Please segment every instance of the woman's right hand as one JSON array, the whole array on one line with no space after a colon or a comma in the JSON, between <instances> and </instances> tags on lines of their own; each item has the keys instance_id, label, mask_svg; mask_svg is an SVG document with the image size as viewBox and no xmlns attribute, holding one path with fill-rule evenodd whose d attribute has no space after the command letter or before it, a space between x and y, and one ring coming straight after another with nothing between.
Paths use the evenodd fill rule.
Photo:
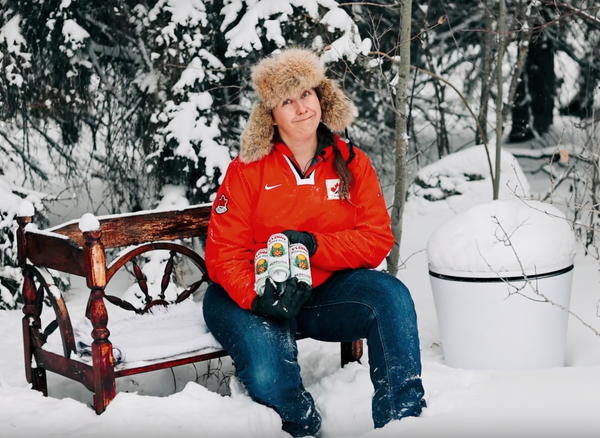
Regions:
<instances>
[{"instance_id":1,"label":"woman's right hand","mask_svg":"<svg viewBox=\"0 0 600 438\"><path fill-rule=\"evenodd\" d=\"M290 277L285 282L279 283L275 283L269 278L266 282L264 292L262 296L257 296L252 303L252 311L265 317L277 319L291 319L296 317L302 307L312 295L313 288L305 282L299 282L296 277Z\"/></svg>"}]
</instances>

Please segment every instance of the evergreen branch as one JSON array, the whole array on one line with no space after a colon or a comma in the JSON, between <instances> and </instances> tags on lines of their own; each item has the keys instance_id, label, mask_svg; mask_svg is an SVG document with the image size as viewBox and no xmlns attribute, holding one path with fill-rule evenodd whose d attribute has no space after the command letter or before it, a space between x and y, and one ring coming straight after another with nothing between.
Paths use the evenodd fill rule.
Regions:
<instances>
[{"instance_id":1,"label":"evergreen branch","mask_svg":"<svg viewBox=\"0 0 600 438\"><path fill-rule=\"evenodd\" d=\"M127 34L109 26L97 20L90 15L86 13L83 17L88 23L93 25L99 28L102 33L109 39L115 43L115 48L110 48L109 52L114 52L114 50L121 51L127 54L131 58L128 60L135 62L136 64L140 64L140 56L132 53L129 49L123 49L120 43L113 37L112 33L117 33L121 35L133 45L137 45L136 40ZM120 57L114 56L118 59ZM99 48L100 45L96 44ZM107 47L105 46L101 46L101 47Z\"/></svg>"},{"instance_id":2,"label":"evergreen branch","mask_svg":"<svg viewBox=\"0 0 600 438\"><path fill-rule=\"evenodd\" d=\"M371 6L383 8L388 9L400 9L401 5L400 4L392 5L381 4L369 2L354 2L350 3L339 3L338 6L349 6L351 7L356 5L365 6Z\"/></svg>"},{"instance_id":3,"label":"evergreen branch","mask_svg":"<svg viewBox=\"0 0 600 438\"><path fill-rule=\"evenodd\" d=\"M149 71L153 71L153 66L148 55L146 48L142 39L138 37L137 41L137 45L141 53L142 59L143 59L145 64Z\"/></svg>"},{"instance_id":4,"label":"evergreen branch","mask_svg":"<svg viewBox=\"0 0 600 438\"><path fill-rule=\"evenodd\" d=\"M251 109L242 105L234 104L227 104L229 105L225 105L222 107L233 113L238 112L240 112L249 115L251 114Z\"/></svg>"},{"instance_id":5,"label":"evergreen branch","mask_svg":"<svg viewBox=\"0 0 600 438\"><path fill-rule=\"evenodd\" d=\"M104 71L101 66L96 55L96 50L99 46L92 40L88 46L88 53L95 70L100 78L101 81L104 85L107 91L113 95L117 101L123 105L123 106L127 106L124 98L120 94L116 92L114 88L104 73Z\"/></svg>"},{"instance_id":6,"label":"evergreen branch","mask_svg":"<svg viewBox=\"0 0 600 438\"><path fill-rule=\"evenodd\" d=\"M113 59L122 61L131 62L137 65L142 65L141 56L135 53L130 50L119 45L119 46L112 47L99 44L92 40L90 40L89 45L91 50L99 54L104 55Z\"/></svg>"}]
</instances>

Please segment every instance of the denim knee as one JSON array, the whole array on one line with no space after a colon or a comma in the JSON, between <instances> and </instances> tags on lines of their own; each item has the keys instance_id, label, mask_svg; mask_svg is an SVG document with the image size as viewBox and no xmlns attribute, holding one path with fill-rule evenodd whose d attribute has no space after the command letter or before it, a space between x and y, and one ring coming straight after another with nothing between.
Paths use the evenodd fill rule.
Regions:
<instances>
[{"instance_id":1,"label":"denim knee","mask_svg":"<svg viewBox=\"0 0 600 438\"><path fill-rule=\"evenodd\" d=\"M416 314L414 310L414 303L407 287L398 279L388 274L382 272L371 270L359 270L347 279L352 282L354 294L357 294L358 300L369 306L379 315L392 314L405 317L416 318Z\"/></svg>"},{"instance_id":2,"label":"denim knee","mask_svg":"<svg viewBox=\"0 0 600 438\"><path fill-rule=\"evenodd\" d=\"M204 314L207 325L215 337L229 353L236 367L238 375L253 400L272 408L281 416L284 430L294 437L298 437L314 435L320 428L321 418L309 393L304 389L300 375L300 368L297 362L297 348L295 339L296 325L295 321L271 321L240 308L227 294L221 286L212 284L206 292L204 302Z\"/></svg>"}]
</instances>

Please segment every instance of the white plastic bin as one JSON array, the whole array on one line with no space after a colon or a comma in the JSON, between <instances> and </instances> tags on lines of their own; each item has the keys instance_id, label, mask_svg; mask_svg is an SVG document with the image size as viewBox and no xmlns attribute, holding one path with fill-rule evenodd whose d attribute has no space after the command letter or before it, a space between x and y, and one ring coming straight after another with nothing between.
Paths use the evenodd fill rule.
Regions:
<instances>
[{"instance_id":1,"label":"white plastic bin","mask_svg":"<svg viewBox=\"0 0 600 438\"><path fill-rule=\"evenodd\" d=\"M448 366L470 369L532 369L564 366L575 247L575 239L569 223L556 207L539 201L512 199L477 205L453 217L439 226L430 237L427 248L429 271L445 360Z\"/></svg>"},{"instance_id":2,"label":"white plastic bin","mask_svg":"<svg viewBox=\"0 0 600 438\"><path fill-rule=\"evenodd\" d=\"M464 278L441 275L430 270L430 277L446 364L452 367L468 369L534 369L564 366L569 313L565 309L569 308L573 270L572 265L562 270L527 278L538 291L557 305L546 302L527 285L523 277L505 279L508 283L498 278Z\"/></svg>"}]
</instances>

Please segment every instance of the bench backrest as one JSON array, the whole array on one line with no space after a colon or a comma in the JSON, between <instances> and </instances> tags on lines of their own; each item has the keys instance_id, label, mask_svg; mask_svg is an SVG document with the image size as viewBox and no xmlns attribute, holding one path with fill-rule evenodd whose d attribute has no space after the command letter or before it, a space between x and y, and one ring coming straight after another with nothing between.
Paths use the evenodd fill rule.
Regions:
<instances>
[{"instance_id":1,"label":"bench backrest","mask_svg":"<svg viewBox=\"0 0 600 438\"><path fill-rule=\"evenodd\" d=\"M145 211L115 215L97 216L100 226L102 244L105 249L125 247L155 241L165 241L202 236L206 236L211 210L211 204L203 204L184 209L163 211ZM85 239L84 234L79 228L79 220L74 220L46 230L39 230L28 227L22 234L19 247L20 259L24 262L28 258L33 265L57 270L84 277L86 276L86 270L84 253ZM32 218L19 218L20 223L31 222Z\"/></svg>"}]
</instances>

